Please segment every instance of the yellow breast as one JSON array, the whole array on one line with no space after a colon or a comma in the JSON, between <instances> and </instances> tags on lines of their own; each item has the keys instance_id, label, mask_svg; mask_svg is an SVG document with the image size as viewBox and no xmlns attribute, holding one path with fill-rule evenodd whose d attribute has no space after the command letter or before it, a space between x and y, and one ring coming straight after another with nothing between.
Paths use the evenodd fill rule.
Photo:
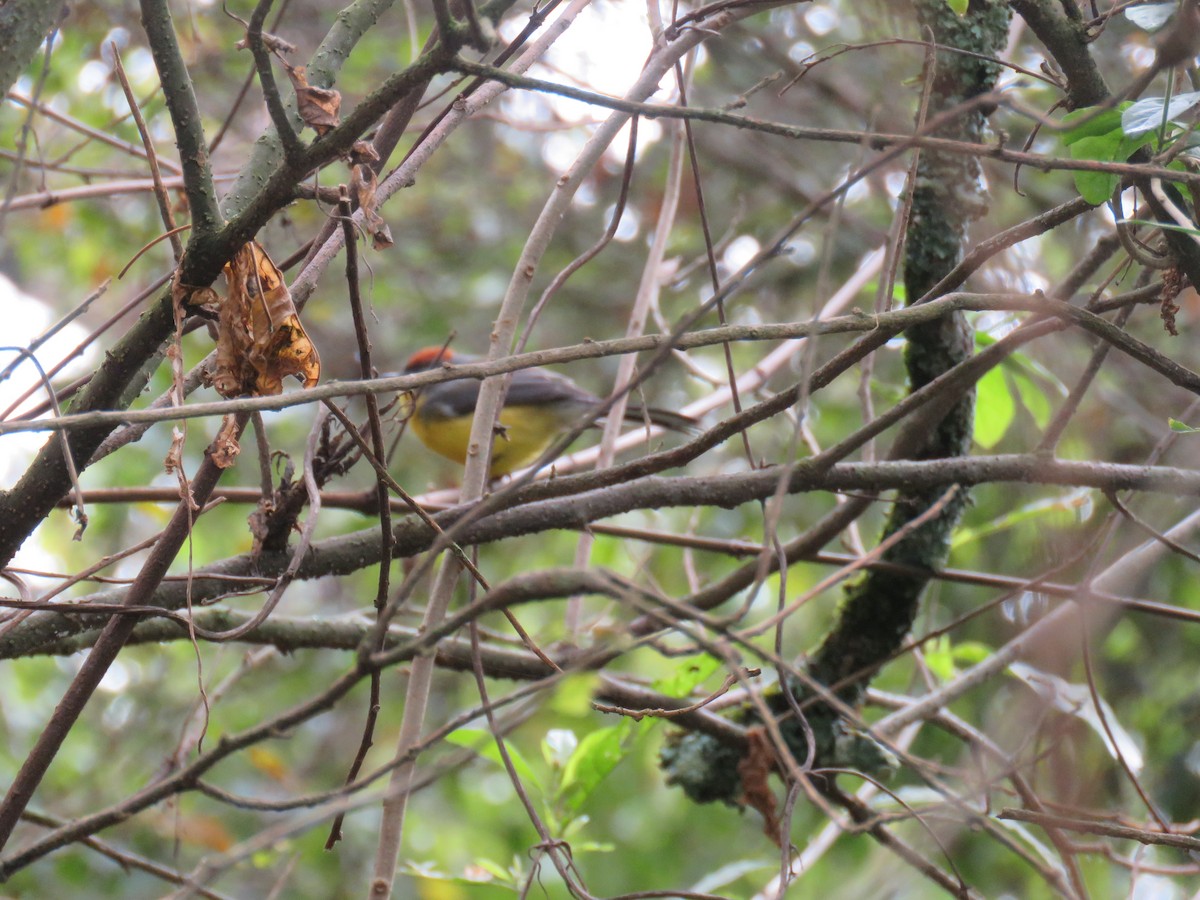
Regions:
<instances>
[{"instance_id":1,"label":"yellow breast","mask_svg":"<svg viewBox=\"0 0 1200 900\"><path fill-rule=\"evenodd\" d=\"M501 412L499 421L504 430L494 438L490 472L491 478L505 475L534 461L554 440L569 423L564 417L564 412L569 414L572 410L526 406L506 406ZM429 449L460 464L466 463L473 415L440 417L423 414L420 398L409 424L418 437Z\"/></svg>"}]
</instances>

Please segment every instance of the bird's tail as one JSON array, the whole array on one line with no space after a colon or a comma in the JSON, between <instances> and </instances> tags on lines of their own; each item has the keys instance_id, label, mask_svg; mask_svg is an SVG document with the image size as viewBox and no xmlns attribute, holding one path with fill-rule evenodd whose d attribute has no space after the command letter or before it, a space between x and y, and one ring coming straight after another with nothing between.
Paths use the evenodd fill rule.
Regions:
<instances>
[{"instance_id":1,"label":"bird's tail","mask_svg":"<svg viewBox=\"0 0 1200 900\"><path fill-rule=\"evenodd\" d=\"M695 434L700 432L699 422L692 417L666 409L629 404L626 409L624 417L626 421L634 423L643 423L648 419L653 424L674 431L686 434Z\"/></svg>"}]
</instances>

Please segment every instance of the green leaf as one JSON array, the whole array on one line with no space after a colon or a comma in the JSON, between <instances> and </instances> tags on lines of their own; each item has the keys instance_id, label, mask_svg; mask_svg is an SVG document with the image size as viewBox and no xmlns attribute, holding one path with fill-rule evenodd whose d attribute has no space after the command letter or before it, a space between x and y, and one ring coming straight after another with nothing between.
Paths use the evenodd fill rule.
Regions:
<instances>
[{"instance_id":1,"label":"green leaf","mask_svg":"<svg viewBox=\"0 0 1200 900\"><path fill-rule=\"evenodd\" d=\"M953 658L956 663L962 665L975 665L985 660L993 653L993 649L984 643L976 641L964 641L954 645L952 651Z\"/></svg>"},{"instance_id":2,"label":"green leaf","mask_svg":"<svg viewBox=\"0 0 1200 900\"><path fill-rule=\"evenodd\" d=\"M981 378L977 385L977 396L974 429L974 440L986 449L991 449L1002 439L1014 418L1015 406L1012 395L1003 371L1000 367L994 367Z\"/></svg>"},{"instance_id":3,"label":"green leaf","mask_svg":"<svg viewBox=\"0 0 1200 900\"><path fill-rule=\"evenodd\" d=\"M1129 111L1129 104L1123 104L1116 109L1095 113L1090 109L1081 110L1064 117L1064 124L1069 126L1074 119L1081 123L1063 133L1063 140L1073 159L1103 162L1124 162L1140 147L1155 140L1152 134L1132 133L1121 123ZM1098 205L1107 201L1113 195L1121 177L1111 173L1082 171L1074 171L1073 175L1077 189L1088 202Z\"/></svg>"},{"instance_id":4,"label":"green leaf","mask_svg":"<svg viewBox=\"0 0 1200 900\"><path fill-rule=\"evenodd\" d=\"M705 655L686 660L677 667L673 673L655 681L653 687L659 692L672 697L685 697L706 680L721 667L722 662L711 656Z\"/></svg>"},{"instance_id":5,"label":"green leaf","mask_svg":"<svg viewBox=\"0 0 1200 900\"><path fill-rule=\"evenodd\" d=\"M1169 418L1169 427L1173 432L1189 434L1200 432L1200 428L1194 427L1173 418Z\"/></svg>"},{"instance_id":6,"label":"green leaf","mask_svg":"<svg viewBox=\"0 0 1200 900\"><path fill-rule=\"evenodd\" d=\"M577 839L590 824L590 817L585 814L580 814L568 819L557 832L562 840L570 842L574 848Z\"/></svg>"},{"instance_id":7,"label":"green leaf","mask_svg":"<svg viewBox=\"0 0 1200 900\"><path fill-rule=\"evenodd\" d=\"M560 788L570 810L578 810L590 795L623 758L620 732L616 726L596 730L584 737L564 769Z\"/></svg>"},{"instance_id":8,"label":"green leaf","mask_svg":"<svg viewBox=\"0 0 1200 900\"><path fill-rule=\"evenodd\" d=\"M1016 388L1018 396L1022 404L1039 428L1044 428L1048 425L1052 412L1052 407L1041 386L1028 376L1019 372L1011 372L1012 382Z\"/></svg>"},{"instance_id":9,"label":"green leaf","mask_svg":"<svg viewBox=\"0 0 1200 900\"><path fill-rule=\"evenodd\" d=\"M1124 136L1118 131L1089 137L1080 138L1069 147L1072 159L1104 162L1115 162ZM1090 203L1097 205L1107 202L1114 192L1120 180L1118 175L1112 173L1076 170L1073 175L1077 189L1082 197Z\"/></svg>"},{"instance_id":10,"label":"green leaf","mask_svg":"<svg viewBox=\"0 0 1200 900\"><path fill-rule=\"evenodd\" d=\"M947 0L947 4L952 11L957 15L961 17L967 13L969 5L969 0Z\"/></svg>"},{"instance_id":11,"label":"green leaf","mask_svg":"<svg viewBox=\"0 0 1200 900\"><path fill-rule=\"evenodd\" d=\"M1011 374L1030 379L1045 394L1052 391L1058 396L1065 398L1069 392L1062 380L1044 365L1026 354L1021 352L1014 352L1003 362Z\"/></svg>"},{"instance_id":12,"label":"green leaf","mask_svg":"<svg viewBox=\"0 0 1200 900\"><path fill-rule=\"evenodd\" d=\"M956 673L956 667L953 656L949 636L941 635L925 643L923 653L924 660L932 674L941 681L948 681L953 678Z\"/></svg>"},{"instance_id":13,"label":"green leaf","mask_svg":"<svg viewBox=\"0 0 1200 900\"><path fill-rule=\"evenodd\" d=\"M468 749L502 767L504 763L494 737L490 732L482 729L461 728L447 735L445 739L448 743ZM542 786L539 778L520 752L510 743L506 743L506 749L516 771L522 781L533 785L541 791Z\"/></svg>"},{"instance_id":14,"label":"green leaf","mask_svg":"<svg viewBox=\"0 0 1200 900\"><path fill-rule=\"evenodd\" d=\"M1128 136L1124 137L1120 143L1115 158L1120 161L1126 161L1132 156L1135 151L1144 146L1148 145L1152 145L1157 141L1157 136L1153 133L1148 133L1141 136L1132 137Z\"/></svg>"},{"instance_id":15,"label":"green leaf","mask_svg":"<svg viewBox=\"0 0 1200 900\"><path fill-rule=\"evenodd\" d=\"M1074 177L1076 188L1083 199L1094 205L1100 205L1106 202L1114 193L1119 183L1119 176L1114 174L1098 172L1076 171Z\"/></svg>"},{"instance_id":16,"label":"green leaf","mask_svg":"<svg viewBox=\"0 0 1200 900\"><path fill-rule=\"evenodd\" d=\"M580 672L570 674L563 678L552 694L552 709L562 715L577 718L582 718L592 715L592 700L599 675L595 672Z\"/></svg>"},{"instance_id":17,"label":"green leaf","mask_svg":"<svg viewBox=\"0 0 1200 900\"><path fill-rule=\"evenodd\" d=\"M942 681L948 681L957 676L961 667L977 664L991 655L993 649L980 642L968 641L952 644L948 635L941 635L925 643L923 657L931 672Z\"/></svg>"},{"instance_id":18,"label":"green leaf","mask_svg":"<svg viewBox=\"0 0 1200 900\"><path fill-rule=\"evenodd\" d=\"M952 548L957 549L972 542L1022 524L1036 524L1039 530L1049 527L1067 527L1089 520L1094 510L1091 488L1080 488L1065 494L1037 500L974 528L965 527L957 530L952 541Z\"/></svg>"},{"instance_id":19,"label":"green leaf","mask_svg":"<svg viewBox=\"0 0 1200 900\"><path fill-rule=\"evenodd\" d=\"M1121 115L1121 107L1096 112L1096 107L1085 107L1065 115L1062 122L1066 129L1062 135L1064 145L1069 147L1084 138L1122 132Z\"/></svg>"}]
</instances>

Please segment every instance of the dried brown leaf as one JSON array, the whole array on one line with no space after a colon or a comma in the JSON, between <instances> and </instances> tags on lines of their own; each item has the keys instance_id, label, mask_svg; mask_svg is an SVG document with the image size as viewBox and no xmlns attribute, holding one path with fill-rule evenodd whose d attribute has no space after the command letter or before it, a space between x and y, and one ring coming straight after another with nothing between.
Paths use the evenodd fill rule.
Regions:
<instances>
[{"instance_id":1,"label":"dried brown leaf","mask_svg":"<svg viewBox=\"0 0 1200 900\"><path fill-rule=\"evenodd\" d=\"M179 495L181 500L186 500L193 512L200 508L194 499L191 490L183 465L183 455L185 432L175 425L172 431L172 441L164 460L164 468L167 473L176 475L179 487Z\"/></svg>"},{"instance_id":2,"label":"dried brown leaf","mask_svg":"<svg viewBox=\"0 0 1200 900\"><path fill-rule=\"evenodd\" d=\"M246 251L247 244L235 256L225 268L228 292L218 311L216 357L208 380L222 396L229 398L243 395L250 392L253 384L253 370L248 360L252 339L247 324L249 317L249 303L246 295L244 267L239 260Z\"/></svg>"},{"instance_id":3,"label":"dried brown leaf","mask_svg":"<svg viewBox=\"0 0 1200 900\"><path fill-rule=\"evenodd\" d=\"M748 748L738 764L738 772L743 788L742 801L762 815L764 820L764 833L778 845L780 842L780 822L778 817L776 799L769 786L769 777L775 766L775 754L769 737L763 727L758 727L747 730Z\"/></svg>"},{"instance_id":4,"label":"dried brown leaf","mask_svg":"<svg viewBox=\"0 0 1200 900\"><path fill-rule=\"evenodd\" d=\"M297 47L279 36L268 32L261 32L261 38L264 46L267 50L280 56L296 52ZM247 49L249 45L248 38L243 38L235 43L235 49L240 50Z\"/></svg>"},{"instance_id":5,"label":"dried brown leaf","mask_svg":"<svg viewBox=\"0 0 1200 900\"><path fill-rule=\"evenodd\" d=\"M252 241L244 245L225 268L229 291L219 315L217 353L211 382L224 397L277 394L282 391L282 380L289 375L301 375L307 388L314 386L320 379L320 356L305 332L282 274L259 244Z\"/></svg>"},{"instance_id":6,"label":"dried brown leaf","mask_svg":"<svg viewBox=\"0 0 1200 900\"><path fill-rule=\"evenodd\" d=\"M373 248L377 250L386 249L394 244L387 222L377 213L378 201L376 196L377 184L376 172L367 165L354 165L351 170L351 184L364 216L364 223L373 240Z\"/></svg>"},{"instance_id":7,"label":"dried brown leaf","mask_svg":"<svg viewBox=\"0 0 1200 900\"><path fill-rule=\"evenodd\" d=\"M261 555L264 540L270 535L270 521L277 508L275 497L261 497L255 509L247 518L248 525L253 540L251 552L251 556L256 559Z\"/></svg>"},{"instance_id":8,"label":"dried brown leaf","mask_svg":"<svg viewBox=\"0 0 1200 900\"><path fill-rule=\"evenodd\" d=\"M311 388L319 383L321 369L318 352L303 328L297 315L293 314L277 326L266 347L265 360L259 374L281 379L289 375L302 376L305 388Z\"/></svg>"},{"instance_id":9,"label":"dried brown leaf","mask_svg":"<svg viewBox=\"0 0 1200 900\"><path fill-rule=\"evenodd\" d=\"M1179 267L1172 267L1164 272L1163 279L1163 287L1160 296L1160 317L1167 332L1172 336L1178 336L1176 317L1181 307L1175 302L1185 285L1185 280Z\"/></svg>"},{"instance_id":10,"label":"dried brown leaf","mask_svg":"<svg viewBox=\"0 0 1200 900\"><path fill-rule=\"evenodd\" d=\"M287 67L297 98L297 110L303 122L321 135L340 125L339 115L341 96L338 91L309 85L306 76L306 67L302 66Z\"/></svg>"},{"instance_id":11,"label":"dried brown leaf","mask_svg":"<svg viewBox=\"0 0 1200 900\"><path fill-rule=\"evenodd\" d=\"M175 308L187 311L200 311L215 315L221 304L220 295L211 287L198 287L180 284L177 278L172 281L171 292L172 302Z\"/></svg>"},{"instance_id":12,"label":"dried brown leaf","mask_svg":"<svg viewBox=\"0 0 1200 900\"><path fill-rule=\"evenodd\" d=\"M368 164L379 161L380 158L378 153L370 141L360 140L353 143L350 153L350 162L354 165Z\"/></svg>"},{"instance_id":13,"label":"dried brown leaf","mask_svg":"<svg viewBox=\"0 0 1200 900\"><path fill-rule=\"evenodd\" d=\"M290 375L303 376L305 388L315 386L321 377L319 355L300 322L292 297L281 272L258 244L251 242L250 247L255 266L252 279L247 280L248 293L251 299L251 331L253 342L250 358L260 381L281 382L272 393L280 392L282 379Z\"/></svg>"},{"instance_id":14,"label":"dried brown leaf","mask_svg":"<svg viewBox=\"0 0 1200 900\"><path fill-rule=\"evenodd\" d=\"M384 250L394 245L394 240L390 232L390 228L384 220L379 219L377 226L372 231L372 247L376 250Z\"/></svg>"},{"instance_id":15,"label":"dried brown leaf","mask_svg":"<svg viewBox=\"0 0 1200 900\"><path fill-rule=\"evenodd\" d=\"M238 427L236 414L228 414L223 418L221 427L210 448L211 459L218 468L224 469L233 467L240 452L240 446L237 439Z\"/></svg>"}]
</instances>

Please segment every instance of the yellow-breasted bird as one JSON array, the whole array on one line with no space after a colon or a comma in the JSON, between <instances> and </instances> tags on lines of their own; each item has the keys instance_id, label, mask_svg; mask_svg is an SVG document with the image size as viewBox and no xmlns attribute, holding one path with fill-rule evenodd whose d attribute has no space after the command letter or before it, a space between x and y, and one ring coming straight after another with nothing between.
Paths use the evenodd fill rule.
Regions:
<instances>
[{"instance_id":1,"label":"yellow-breasted bird","mask_svg":"<svg viewBox=\"0 0 1200 900\"><path fill-rule=\"evenodd\" d=\"M586 411L601 400L563 375L536 368L513 372L499 420L499 429L493 444L490 472L492 478L507 474L532 462ZM429 449L460 464L465 464L473 417L480 390L480 382L475 379L461 379L425 386L414 391L411 399L410 427ZM634 422L649 422L676 431L695 432L697 423L689 417L672 411L629 404L624 419ZM478 359L441 347L426 347L414 353L406 363L405 374L438 369L445 365L473 362Z\"/></svg>"}]
</instances>

